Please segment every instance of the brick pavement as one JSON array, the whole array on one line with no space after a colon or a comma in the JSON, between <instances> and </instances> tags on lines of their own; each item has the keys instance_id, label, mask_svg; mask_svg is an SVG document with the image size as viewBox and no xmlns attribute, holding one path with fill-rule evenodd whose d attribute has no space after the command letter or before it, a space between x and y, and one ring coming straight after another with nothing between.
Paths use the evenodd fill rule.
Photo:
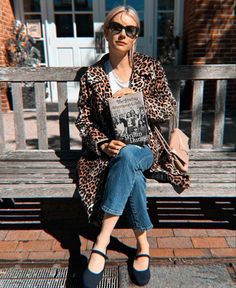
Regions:
<instances>
[{"instance_id":1,"label":"brick pavement","mask_svg":"<svg viewBox=\"0 0 236 288\"><path fill-rule=\"evenodd\" d=\"M151 231L148 234L151 251L151 256L158 258L205 258L236 257L236 231L227 229L182 229L156 228ZM62 247L60 242L51 235L43 230L0 230L0 260L10 261L43 260L47 261L52 260L68 260L70 255L68 249ZM115 229L113 236L130 247L135 247L135 240L131 229ZM88 255L93 242L80 235L81 247L81 252ZM108 255L110 259L127 259L126 255L108 249ZM79 240L78 247L79 249Z\"/></svg>"}]
</instances>

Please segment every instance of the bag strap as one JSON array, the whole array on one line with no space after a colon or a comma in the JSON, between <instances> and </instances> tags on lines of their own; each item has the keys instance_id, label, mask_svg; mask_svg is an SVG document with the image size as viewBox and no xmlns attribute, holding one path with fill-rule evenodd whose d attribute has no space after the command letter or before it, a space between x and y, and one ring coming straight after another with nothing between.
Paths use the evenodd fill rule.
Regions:
<instances>
[{"instance_id":1,"label":"bag strap","mask_svg":"<svg viewBox=\"0 0 236 288\"><path fill-rule=\"evenodd\" d=\"M171 149L168 143L165 139L161 132L159 130L155 125L154 128L154 129L159 139L159 140L163 147L170 156L171 154ZM173 117L173 124L171 133L172 131L173 133L174 129L179 125L177 125L178 123L177 110L177 106L174 110Z\"/></svg>"},{"instance_id":2,"label":"bag strap","mask_svg":"<svg viewBox=\"0 0 236 288\"><path fill-rule=\"evenodd\" d=\"M171 150L169 145L162 134L156 126L154 126L154 129L159 139L159 140L163 147L169 155L171 154L170 150Z\"/></svg>"},{"instance_id":3,"label":"bag strap","mask_svg":"<svg viewBox=\"0 0 236 288\"><path fill-rule=\"evenodd\" d=\"M175 127L176 129L178 126L178 119L177 110L177 106L174 110L174 112L171 119L172 119L171 124L169 124L170 133L171 132L173 132Z\"/></svg>"}]
</instances>

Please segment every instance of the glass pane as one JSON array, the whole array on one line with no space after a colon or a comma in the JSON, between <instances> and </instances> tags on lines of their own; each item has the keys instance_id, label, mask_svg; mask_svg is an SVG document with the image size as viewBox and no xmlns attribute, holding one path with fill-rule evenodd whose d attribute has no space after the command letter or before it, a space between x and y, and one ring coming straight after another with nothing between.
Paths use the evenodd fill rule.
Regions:
<instances>
[{"instance_id":1,"label":"glass pane","mask_svg":"<svg viewBox=\"0 0 236 288\"><path fill-rule=\"evenodd\" d=\"M40 0L24 0L24 12L39 12L41 11L40 6Z\"/></svg>"},{"instance_id":2,"label":"glass pane","mask_svg":"<svg viewBox=\"0 0 236 288\"><path fill-rule=\"evenodd\" d=\"M174 10L174 0L159 0L158 3L158 9L161 10Z\"/></svg>"},{"instance_id":3,"label":"glass pane","mask_svg":"<svg viewBox=\"0 0 236 288\"><path fill-rule=\"evenodd\" d=\"M45 63L45 57L44 48L43 41L39 41L41 40L37 41L36 42L35 47L40 51L40 55L41 57L40 61L41 63Z\"/></svg>"},{"instance_id":4,"label":"glass pane","mask_svg":"<svg viewBox=\"0 0 236 288\"><path fill-rule=\"evenodd\" d=\"M111 0L106 0L106 11L109 11L115 7L121 5L129 5L136 9L137 10L144 10L144 0L126 0L128 1L118 0L115 1Z\"/></svg>"},{"instance_id":5,"label":"glass pane","mask_svg":"<svg viewBox=\"0 0 236 288\"><path fill-rule=\"evenodd\" d=\"M76 12L77 11L92 11L93 7L92 8L93 1L91 0L74 0L74 4Z\"/></svg>"},{"instance_id":6,"label":"glass pane","mask_svg":"<svg viewBox=\"0 0 236 288\"><path fill-rule=\"evenodd\" d=\"M144 13L142 12L143 13L138 13L140 20L140 28L139 37L143 37L144 35Z\"/></svg>"},{"instance_id":7,"label":"glass pane","mask_svg":"<svg viewBox=\"0 0 236 288\"><path fill-rule=\"evenodd\" d=\"M135 0L127 0L129 1L125 1L128 3L126 4L131 6L138 11L139 10L144 10L144 0L137 0L139 1Z\"/></svg>"},{"instance_id":8,"label":"glass pane","mask_svg":"<svg viewBox=\"0 0 236 288\"><path fill-rule=\"evenodd\" d=\"M92 37L94 36L93 25L93 18L92 14L84 14L80 15L77 15L75 16L77 32L77 37ZM86 22L86 26L85 24Z\"/></svg>"},{"instance_id":9,"label":"glass pane","mask_svg":"<svg viewBox=\"0 0 236 288\"><path fill-rule=\"evenodd\" d=\"M168 34L170 30L173 31L173 13L159 13L158 16L158 24L157 22L158 28L158 36L163 36Z\"/></svg>"},{"instance_id":10,"label":"glass pane","mask_svg":"<svg viewBox=\"0 0 236 288\"><path fill-rule=\"evenodd\" d=\"M120 5L124 5L124 1L122 0L115 0L117 1L110 0L106 0L106 11L109 11L115 7Z\"/></svg>"},{"instance_id":11,"label":"glass pane","mask_svg":"<svg viewBox=\"0 0 236 288\"><path fill-rule=\"evenodd\" d=\"M163 38L165 39L158 39L157 42L157 56L161 62L161 63L166 65L169 64L173 64L175 59L175 48L171 39Z\"/></svg>"},{"instance_id":12,"label":"glass pane","mask_svg":"<svg viewBox=\"0 0 236 288\"><path fill-rule=\"evenodd\" d=\"M73 37L73 28L72 19L72 15L55 15L56 29L57 33L57 37Z\"/></svg>"},{"instance_id":13,"label":"glass pane","mask_svg":"<svg viewBox=\"0 0 236 288\"><path fill-rule=\"evenodd\" d=\"M57 11L72 11L72 0L54 0L54 10Z\"/></svg>"}]
</instances>

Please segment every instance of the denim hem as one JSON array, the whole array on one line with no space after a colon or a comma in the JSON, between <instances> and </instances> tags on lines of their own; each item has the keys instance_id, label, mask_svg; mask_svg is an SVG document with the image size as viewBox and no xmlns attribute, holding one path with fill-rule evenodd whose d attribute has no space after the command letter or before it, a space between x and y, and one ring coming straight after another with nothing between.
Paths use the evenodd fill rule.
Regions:
<instances>
[{"instance_id":1,"label":"denim hem","mask_svg":"<svg viewBox=\"0 0 236 288\"><path fill-rule=\"evenodd\" d=\"M153 229L153 227L155 226L151 225L147 227L132 227L133 230L137 231L141 231L142 232L143 231L147 231Z\"/></svg>"},{"instance_id":2,"label":"denim hem","mask_svg":"<svg viewBox=\"0 0 236 288\"><path fill-rule=\"evenodd\" d=\"M103 205L102 207L101 205L101 208L105 213L117 216L121 216L123 212L122 212L108 208L107 207Z\"/></svg>"}]
</instances>

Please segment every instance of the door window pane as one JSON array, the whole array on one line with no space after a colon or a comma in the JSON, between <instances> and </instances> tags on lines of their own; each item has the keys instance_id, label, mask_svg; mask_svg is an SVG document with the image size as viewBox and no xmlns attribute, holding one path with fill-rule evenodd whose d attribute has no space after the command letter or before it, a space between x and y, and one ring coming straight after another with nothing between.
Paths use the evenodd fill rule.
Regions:
<instances>
[{"instance_id":1,"label":"door window pane","mask_svg":"<svg viewBox=\"0 0 236 288\"><path fill-rule=\"evenodd\" d=\"M158 6L159 10L173 10L174 8L174 0L159 0L158 2Z\"/></svg>"},{"instance_id":2,"label":"door window pane","mask_svg":"<svg viewBox=\"0 0 236 288\"><path fill-rule=\"evenodd\" d=\"M144 13L143 12L139 12L138 15L139 15L140 23L140 28L139 37L143 37L144 35Z\"/></svg>"},{"instance_id":3,"label":"door window pane","mask_svg":"<svg viewBox=\"0 0 236 288\"><path fill-rule=\"evenodd\" d=\"M55 17L56 27L57 37L73 37L73 30L72 15L60 15L56 14Z\"/></svg>"},{"instance_id":4,"label":"door window pane","mask_svg":"<svg viewBox=\"0 0 236 288\"><path fill-rule=\"evenodd\" d=\"M140 10L144 10L144 0L137 0L139 1L135 0L130 0L126 1L127 4L125 5L130 5L132 7L136 10L138 11Z\"/></svg>"},{"instance_id":5,"label":"door window pane","mask_svg":"<svg viewBox=\"0 0 236 288\"><path fill-rule=\"evenodd\" d=\"M92 37L94 36L93 25L93 16L90 14L80 14L75 16L77 32L77 37ZM85 24L86 22L86 26Z\"/></svg>"},{"instance_id":6,"label":"door window pane","mask_svg":"<svg viewBox=\"0 0 236 288\"><path fill-rule=\"evenodd\" d=\"M24 0L23 5L24 3L24 12L38 12L42 11L40 9L40 0Z\"/></svg>"},{"instance_id":7,"label":"door window pane","mask_svg":"<svg viewBox=\"0 0 236 288\"><path fill-rule=\"evenodd\" d=\"M106 0L106 11L110 11L111 10L115 7L121 5L125 4L123 2L125 1L121 0L116 1L112 0Z\"/></svg>"},{"instance_id":8,"label":"door window pane","mask_svg":"<svg viewBox=\"0 0 236 288\"><path fill-rule=\"evenodd\" d=\"M38 40L38 42L37 40L35 46L40 52L40 59L41 57L40 62L44 64L45 64L45 59L44 48L44 44L42 40Z\"/></svg>"},{"instance_id":9,"label":"door window pane","mask_svg":"<svg viewBox=\"0 0 236 288\"><path fill-rule=\"evenodd\" d=\"M173 31L173 13L159 13L158 16L158 36L164 36L168 34L169 29L171 29Z\"/></svg>"},{"instance_id":10,"label":"door window pane","mask_svg":"<svg viewBox=\"0 0 236 288\"><path fill-rule=\"evenodd\" d=\"M72 0L54 0L54 10L57 11L72 11Z\"/></svg>"},{"instance_id":11,"label":"door window pane","mask_svg":"<svg viewBox=\"0 0 236 288\"><path fill-rule=\"evenodd\" d=\"M127 6L127 5L131 6L138 11L139 10L144 10L144 0L126 0L128 1L120 0L116 1L110 0L106 0L106 11L109 11L115 7L121 5Z\"/></svg>"},{"instance_id":12,"label":"door window pane","mask_svg":"<svg viewBox=\"0 0 236 288\"><path fill-rule=\"evenodd\" d=\"M92 2L94 1L90 0L74 0L74 3L75 11L92 11L93 7L92 6Z\"/></svg>"}]
</instances>

